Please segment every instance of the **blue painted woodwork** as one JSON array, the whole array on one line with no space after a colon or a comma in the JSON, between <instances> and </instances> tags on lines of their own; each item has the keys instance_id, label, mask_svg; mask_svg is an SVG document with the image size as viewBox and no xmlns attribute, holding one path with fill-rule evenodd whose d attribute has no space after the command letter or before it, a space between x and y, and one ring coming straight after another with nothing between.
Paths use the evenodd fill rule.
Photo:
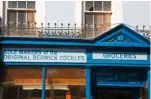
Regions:
<instances>
[{"instance_id":1,"label":"blue painted woodwork","mask_svg":"<svg viewBox=\"0 0 151 99\"><path fill-rule=\"evenodd\" d=\"M149 94L150 92L150 78L149 71L147 77L147 69L150 65L150 41L135 31L132 30L125 25L121 24L113 28L106 32L91 40L85 39L71 39L49 38L42 38L12 37L1 37L0 42L2 49L5 48L67 48L69 52L71 48L81 49L81 48L86 50L87 58L87 62L85 63L66 63L62 62L58 63L50 62L44 63L46 62L3 62L4 67L5 66L41 66L43 67L42 78L42 99L45 99L45 85L46 71L46 67L50 67L48 66L55 67L85 67L86 69L86 99L91 99L91 93L94 98L95 98L94 92L95 94L96 87L100 86L103 87L127 87L136 89L137 88L144 87L146 81L148 76L149 86ZM96 60L92 59L92 52L106 52L104 51L113 52L126 52L147 53L147 60L138 60L140 61L132 60ZM2 56L1 56L3 59L3 54L1 49ZM90 68L92 67L93 69ZM150 93L149 96L150 98Z\"/></svg>"},{"instance_id":2,"label":"blue painted woodwork","mask_svg":"<svg viewBox=\"0 0 151 99\"><path fill-rule=\"evenodd\" d=\"M123 42L118 42L120 43L114 42L112 43L108 42L111 44L115 43L115 44L119 45L117 44L124 44L122 43L127 41L128 38L131 42L132 40L131 44L129 41L128 45L132 45L132 43L137 43L141 44L139 43L147 45L150 44L150 41L135 31L131 29L125 25L123 24L121 24L117 26L116 27L111 29L105 33L99 36L94 39L96 41L94 42L101 43L105 42L107 45L107 42L106 41L111 39L115 37L118 37L120 35L126 36L126 39L123 40Z\"/></svg>"},{"instance_id":3,"label":"blue painted woodwork","mask_svg":"<svg viewBox=\"0 0 151 99\"><path fill-rule=\"evenodd\" d=\"M150 67L147 73L148 79L148 99L151 99L151 83L150 79L151 75L150 72L151 74L150 69Z\"/></svg>"},{"instance_id":4,"label":"blue painted woodwork","mask_svg":"<svg viewBox=\"0 0 151 99\"><path fill-rule=\"evenodd\" d=\"M86 75L86 99L91 99L91 71L90 67L86 67L86 71L85 69Z\"/></svg>"},{"instance_id":5,"label":"blue painted woodwork","mask_svg":"<svg viewBox=\"0 0 151 99\"><path fill-rule=\"evenodd\" d=\"M32 48L50 48L50 46L54 48L68 48L68 49L72 48L81 49L81 48L86 50L87 52L87 62L84 64L79 63L73 64L75 66L75 65L79 66L83 65L102 66L129 66L136 67L134 66L141 67L149 67L150 65L150 53L149 49L150 41L141 35L137 33L138 32L132 30L123 24L121 24L106 32L91 40L83 39L70 39L42 38L23 38L13 37L3 37L1 40L1 44L2 44L4 48L12 48L10 47L17 48ZM98 59L93 60L92 57L92 52L97 52L95 51L104 52L102 51L121 52L137 52L137 53L141 52L147 53L148 57L148 58L146 61L142 60L139 61L135 60L109 60L111 61L105 60L96 60ZM73 63L37 63L29 62L23 63L25 62L19 63L21 62L15 63L11 63L3 63L6 65L43 65L43 64L51 66L54 65L59 65L66 66L73 65L71 64Z\"/></svg>"},{"instance_id":6,"label":"blue painted woodwork","mask_svg":"<svg viewBox=\"0 0 151 99\"><path fill-rule=\"evenodd\" d=\"M132 40L125 35L121 33L122 34L119 34L108 40L105 42L118 42L123 43L136 42Z\"/></svg>"},{"instance_id":7,"label":"blue painted woodwork","mask_svg":"<svg viewBox=\"0 0 151 99\"><path fill-rule=\"evenodd\" d=\"M111 60L100 59L96 59L88 60L88 63L94 66L99 66L99 64L102 66L112 66L110 65L115 66L126 66L135 67L137 64L137 67L149 67L150 65L150 57L149 56L151 55L148 55L148 59L146 60L117 60L119 59L115 60L113 60L109 59Z\"/></svg>"},{"instance_id":8,"label":"blue painted woodwork","mask_svg":"<svg viewBox=\"0 0 151 99\"><path fill-rule=\"evenodd\" d=\"M13 45L13 44L20 45L42 45L46 46L50 45L57 46L71 46L88 47L99 47L104 46L108 47L109 46L114 47L118 46L123 47L149 47L150 43L150 41L138 33L125 26L124 24L121 24L106 32L91 40L83 39L63 39L47 38L29 38L23 37L25 38L19 37L21 38L15 37L5 37L1 39L1 44L3 44L8 45L6 44ZM108 39L113 38L114 35L118 34L121 33L127 35L127 39L123 39L125 40L129 39L139 43L137 43L131 42L123 44L124 43L114 42L114 45L113 42L104 42Z\"/></svg>"},{"instance_id":9,"label":"blue painted woodwork","mask_svg":"<svg viewBox=\"0 0 151 99\"><path fill-rule=\"evenodd\" d=\"M44 67L46 66L42 67L42 99L45 99L45 89L46 77L46 67Z\"/></svg>"},{"instance_id":10,"label":"blue painted woodwork","mask_svg":"<svg viewBox=\"0 0 151 99\"><path fill-rule=\"evenodd\" d=\"M147 69L145 68L139 68L123 67L103 67L99 68L95 68L92 74L94 78L95 76L96 82L93 82L98 86L123 86L138 87L144 87L146 82L147 76L147 75L143 73L147 72Z\"/></svg>"},{"instance_id":11,"label":"blue painted woodwork","mask_svg":"<svg viewBox=\"0 0 151 99\"><path fill-rule=\"evenodd\" d=\"M146 68L150 66L148 62L148 64L139 64L139 62L137 63L136 61L136 64L126 63L121 64L123 63L113 63L109 62L109 63L101 63L102 61L98 63L88 63L90 64L86 63L61 63L63 62L59 63L54 63L50 62L46 63L40 62L5 62L4 65L7 66L13 66L11 67L16 66L43 66L44 65L48 67L85 67L85 65L90 65L96 67L102 67L103 66L116 67L114 66L119 67L145 67ZM110 63L111 63L112 64L108 64Z\"/></svg>"}]
</instances>

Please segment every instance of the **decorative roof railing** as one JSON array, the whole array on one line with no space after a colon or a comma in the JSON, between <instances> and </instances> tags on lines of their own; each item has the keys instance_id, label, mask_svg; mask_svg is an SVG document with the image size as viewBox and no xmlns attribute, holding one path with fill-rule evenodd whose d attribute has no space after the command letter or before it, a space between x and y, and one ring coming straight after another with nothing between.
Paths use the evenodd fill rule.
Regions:
<instances>
[{"instance_id":1,"label":"decorative roof railing","mask_svg":"<svg viewBox=\"0 0 151 99\"><path fill-rule=\"evenodd\" d=\"M18 24L14 23L10 23L6 26L3 26L0 31L0 35L3 37L30 37L47 38L64 38L81 39L91 39L112 28L118 25L118 23L116 24L108 24L104 25L100 24L93 25L87 24L86 25L82 24L80 26L76 24L67 24L66 26L63 24L59 24L61 25L56 24L56 23L52 25L53 24L48 23L45 27L43 23L40 24L42 25L38 27L36 23L30 23L26 24L22 23ZM151 31L147 31L147 32L144 30L145 26L143 26L143 30L139 30L138 27L139 26L134 27L127 25L128 26L132 29L138 32L143 35L149 39L150 39L150 37Z\"/></svg>"}]
</instances>

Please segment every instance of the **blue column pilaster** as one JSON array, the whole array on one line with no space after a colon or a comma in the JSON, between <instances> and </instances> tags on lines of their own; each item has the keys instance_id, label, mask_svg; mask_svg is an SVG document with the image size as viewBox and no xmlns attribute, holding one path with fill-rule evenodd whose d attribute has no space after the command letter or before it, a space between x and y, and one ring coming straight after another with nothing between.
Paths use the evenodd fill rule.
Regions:
<instances>
[{"instance_id":1,"label":"blue column pilaster","mask_svg":"<svg viewBox=\"0 0 151 99\"><path fill-rule=\"evenodd\" d=\"M44 67L46 66L42 67L42 99L45 99L45 90L46 78L46 67Z\"/></svg>"},{"instance_id":2,"label":"blue column pilaster","mask_svg":"<svg viewBox=\"0 0 151 99\"><path fill-rule=\"evenodd\" d=\"M151 90L150 85L151 81L150 83L150 69L149 69L147 74L148 76L148 99L151 99L150 90Z\"/></svg>"},{"instance_id":3,"label":"blue column pilaster","mask_svg":"<svg viewBox=\"0 0 151 99\"><path fill-rule=\"evenodd\" d=\"M91 69L88 65L86 68L86 99L91 99Z\"/></svg>"}]
</instances>

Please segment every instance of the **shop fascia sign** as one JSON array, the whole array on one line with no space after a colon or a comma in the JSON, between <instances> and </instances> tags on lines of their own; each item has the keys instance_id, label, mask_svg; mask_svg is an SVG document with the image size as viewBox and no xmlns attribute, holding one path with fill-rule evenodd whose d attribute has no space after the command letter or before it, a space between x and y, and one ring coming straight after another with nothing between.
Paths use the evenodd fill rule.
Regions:
<instances>
[{"instance_id":1,"label":"shop fascia sign","mask_svg":"<svg viewBox=\"0 0 151 99\"><path fill-rule=\"evenodd\" d=\"M77 62L82 63L86 63L87 59L85 50L81 49L64 49L42 48L4 48L3 51L4 58L4 62L70 62L79 63Z\"/></svg>"},{"instance_id":2,"label":"shop fascia sign","mask_svg":"<svg viewBox=\"0 0 151 99\"><path fill-rule=\"evenodd\" d=\"M113 60L147 60L147 54L145 53L137 53L133 52L135 53L127 52L93 52L92 54L92 58L95 59L102 59L106 60L104 59Z\"/></svg>"},{"instance_id":3,"label":"shop fascia sign","mask_svg":"<svg viewBox=\"0 0 151 99\"><path fill-rule=\"evenodd\" d=\"M47 48L13 48L4 48L3 51L4 58L4 62L64 62L81 63L86 63L87 61L87 59L86 50L82 49L65 49ZM99 59L114 60L147 60L147 55L146 53L142 53L122 52L92 52L92 59L95 60Z\"/></svg>"}]
</instances>

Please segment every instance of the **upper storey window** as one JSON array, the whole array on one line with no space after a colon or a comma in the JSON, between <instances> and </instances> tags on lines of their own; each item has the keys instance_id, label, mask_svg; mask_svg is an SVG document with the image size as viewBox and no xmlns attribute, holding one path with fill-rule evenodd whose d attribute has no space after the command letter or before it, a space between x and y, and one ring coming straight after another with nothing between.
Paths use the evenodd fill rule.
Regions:
<instances>
[{"instance_id":1,"label":"upper storey window","mask_svg":"<svg viewBox=\"0 0 151 99\"><path fill-rule=\"evenodd\" d=\"M111 1L85 1L84 4L84 14L83 23L85 23L85 27L87 31L87 33L90 37L95 36L105 31L110 29L111 19L112 12L111 11Z\"/></svg>"},{"instance_id":2,"label":"upper storey window","mask_svg":"<svg viewBox=\"0 0 151 99\"><path fill-rule=\"evenodd\" d=\"M23 30L24 32L26 28L34 29L35 27L35 15L36 11L35 6L35 1L8 1L7 16L7 22L11 33L9 34L13 33L13 34L18 32L19 35Z\"/></svg>"}]
</instances>

